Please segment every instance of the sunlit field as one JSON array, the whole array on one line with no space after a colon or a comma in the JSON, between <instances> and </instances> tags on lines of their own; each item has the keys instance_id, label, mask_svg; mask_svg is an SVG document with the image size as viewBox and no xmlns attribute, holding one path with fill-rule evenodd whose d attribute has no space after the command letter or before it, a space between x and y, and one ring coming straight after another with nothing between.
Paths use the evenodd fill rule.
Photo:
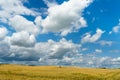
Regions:
<instances>
[{"instance_id":1,"label":"sunlit field","mask_svg":"<svg viewBox=\"0 0 120 80\"><path fill-rule=\"evenodd\" d=\"M0 65L0 80L120 80L120 70L118 69L103 69L95 68L97 69L90 68L86 68L70 67L61 67L61 68L57 66L30 66L14 65Z\"/></svg>"}]
</instances>

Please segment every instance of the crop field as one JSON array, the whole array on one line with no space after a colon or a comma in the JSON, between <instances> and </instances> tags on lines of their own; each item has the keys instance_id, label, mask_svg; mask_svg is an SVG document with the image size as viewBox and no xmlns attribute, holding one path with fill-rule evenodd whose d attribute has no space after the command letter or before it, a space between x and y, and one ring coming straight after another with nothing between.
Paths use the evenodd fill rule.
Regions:
<instances>
[{"instance_id":1,"label":"crop field","mask_svg":"<svg viewBox=\"0 0 120 80\"><path fill-rule=\"evenodd\" d=\"M3 64L5 65L0 65L0 80L120 80L120 70L118 69L107 69L91 68L86 68L70 67L61 67L61 68L57 66L30 66L14 65L7 65Z\"/></svg>"}]
</instances>

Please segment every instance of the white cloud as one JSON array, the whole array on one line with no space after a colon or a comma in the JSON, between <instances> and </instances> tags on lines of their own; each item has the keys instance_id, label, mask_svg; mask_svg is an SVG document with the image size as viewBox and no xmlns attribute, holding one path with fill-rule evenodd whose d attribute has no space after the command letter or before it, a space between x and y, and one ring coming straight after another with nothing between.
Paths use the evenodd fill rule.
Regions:
<instances>
[{"instance_id":1,"label":"white cloud","mask_svg":"<svg viewBox=\"0 0 120 80\"><path fill-rule=\"evenodd\" d=\"M49 7L51 7L57 5L57 4L56 0L43 0L45 4Z\"/></svg>"},{"instance_id":2,"label":"white cloud","mask_svg":"<svg viewBox=\"0 0 120 80\"><path fill-rule=\"evenodd\" d=\"M113 32L118 33L120 29L120 25L113 27Z\"/></svg>"},{"instance_id":3,"label":"white cloud","mask_svg":"<svg viewBox=\"0 0 120 80\"><path fill-rule=\"evenodd\" d=\"M29 33L25 31L20 31L22 32L15 33L11 36L10 41L11 39L11 44L14 45L22 46L27 47L34 46L35 42L36 42L35 37L34 35L30 35Z\"/></svg>"},{"instance_id":4,"label":"white cloud","mask_svg":"<svg viewBox=\"0 0 120 80\"><path fill-rule=\"evenodd\" d=\"M67 34L77 30L81 28L86 26L87 24L85 20L82 16L82 13L85 8L93 1L91 0L68 0L70 1L64 2L64 3L60 5L56 5L48 8L48 16L44 19L43 19L42 23L43 29L43 33L50 32L61 33L62 36L68 35Z\"/></svg>"},{"instance_id":5,"label":"white cloud","mask_svg":"<svg viewBox=\"0 0 120 80\"><path fill-rule=\"evenodd\" d=\"M99 44L103 46L107 45L110 46L113 44L113 41L108 41L102 40L97 42L99 43Z\"/></svg>"},{"instance_id":6,"label":"white cloud","mask_svg":"<svg viewBox=\"0 0 120 80\"><path fill-rule=\"evenodd\" d=\"M89 33L88 33L82 38L81 43L85 43L90 42L91 43L96 42L100 37L101 39L101 37L104 32L105 31L100 30L102 29L97 29L96 32L96 34L92 35Z\"/></svg>"},{"instance_id":7,"label":"white cloud","mask_svg":"<svg viewBox=\"0 0 120 80\"><path fill-rule=\"evenodd\" d=\"M98 49L97 50L96 48L95 53L102 53L102 50Z\"/></svg>"},{"instance_id":8,"label":"white cloud","mask_svg":"<svg viewBox=\"0 0 120 80\"><path fill-rule=\"evenodd\" d=\"M42 22L42 17L41 16L37 16L35 19L35 21L34 21L36 25L37 26L41 27L42 25L41 26Z\"/></svg>"},{"instance_id":9,"label":"white cloud","mask_svg":"<svg viewBox=\"0 0 120 80\"><path fill-rule=\"evenodd\" d=\"M120 29L120 19L118 25L114 26L112 30L112 31L109 32L109 34L115 33L119 33Z\"/></svg>"},{"instance_id":10,"label":"white cloud","mask_svg":"<svg viewBox=\"0 0 120 80\"><path fill-rule=\"evenodd\" d=\"M30 33L30 34L34 34L35 35L39 33L39 27L38 27L31 21L29 21L25 18L19 15L14 16L12 19L11 17L9 21L9 25L10 25L18 32L22 31L26 31ZM37 24L37 21L36 22Z\"/></svg>"},{"instance_id":11,"label":"white cloud","mask_svg":"<svg viewBox=\"0 0 120 80\"><path fill-rule=\"evenodd\" d=\"M37 54L35 50L34 51L34 47L27 47L15 46L11 45L10 49L10 53L11 53L9 56L8 55L6 60L10 60L14 61L12 60L20 62L21 61L38 61L38 60L40 56L40 54Z\"/></svg>"},{"instance_id":12,"label":"white cloud","mask_svg":"<svg viewBox=\"0 0 120 80\"><path fill-rule=\"evenodd\" d=\"M108 57L99 57L88 55L77 54L72 57L65 57L59 62L62 62L58 64L69 65L84 67L93 67L100 68L104 67L109 68L114 68L112 67L117 68L119 68L120 66L120 62L119 64L120 58L118 57L114 58Z\"/></svg>"},{"instance_id":13,"label":"white cloud","mask_svg":"<svg viewBox=\"0 0 120 80\"><path fill-rule=\"evenodd\" d=\"M103 57L102 59L101 57L101 61L100 65L101 63L100 67L106 67L115 68L119 68L120 66L120 62L119 64L120 60L120 57L113 58L107 57Z\"/></svg>"},{"instance_id":14,"label":"white cloud","mask_svg":"<svg viewBox=\"0 0 120 80\"><path fill-rule=\"evenodd\" d=\"M75 54L79 52L78 47L79 49L80 45L72 43L72 41L68 41L63 38L64 39L62 39L58 42L56 42L52 40L48 40L48 42L41 43L37 43L35 47L36 51L41 54L42 54L46 55L44 56L48 58L54 58L52 59L56 58L54 59L59 59L63 58L64 55L70 55Z\"/></svg>"},{"instance_id":15,"label":"white cloud","mask_svg":"<svg viewBox=\"0 0 120 80\"><path fill-rule=\"evenodd\" d=\"M52 40L48 40L48 42L37 42L35 45L34 41L34 37L31 35L30 35L26 32L20 32L18 33L14 33L12 37L6 37L5 40L1 41L0 44L0 57L1 55L0 59L2 58L3 60L10 61L37 61L35 62L40 61L42 61L42 63L47 64L47 62L49 63L51 61L52 62L52 61L56 61L56 64L65 57L68 57L69 58L79 53L79 48L82 46L78 44L75 44L71 41L70 40L68 41L65 39L64 38L62 39L58 42ZM50 60L50 61L44 62L46 61L44 60ZM53 63L50 64L55 64Z\"/></svg>"},{"instance_id":16,"label":"white cloud","mask_svg":"<svg viewBox=\"0 0 120 80\"><path fill-rule=\"evenodd\" d=\"M4 27L0 27L0 40L3 40L6 36L8 34L8 30Z\"/></svg>"},{"instance_id":17,"label":"white cloud","mask_svg":"<svg viewBox=\"0 0 120 80\"><path fill-rule=\"evenodd\" d=\"M26 8L23 4L25 0L0 0L0 10L1 8L0 13L0 21L5 22L7 23L7 19L8 19L16 15L33 15L34 16L38 14L38 13L30 9Z\"/></svg>"},{"instance_id":18,"label":"white cloud","mask_svg":"<svg viewBox=\"0 0 120 80\"><path fill-rule=\"evenodd\" d=\"M116 61L120 61L120 57L116 58L115 58L111 61L115 61L116 63Z\"/></svg>"},{"instance_id":19,"label":"white cloud","mask_svg":"<svg viewBox=\"0 0 120 80\"><path fill-rule=\"evenodd\" d=\"M57 42L52 40L48 40L48 42L40 42L35 44L37 45L30 47L26 47L15 45L10 44L5 41L1 41L0 44L0 59L1 63L7 62L9 63L13 63L29 65L70 65L84 67L112 67L119 68L120 66L120 62L119 64L120 58L118 57L114 58L108 57L97 57L94 55L90 55L81 54L79 50L80 50L81 46L82 45L75 44L71 41L67 41L64 38ZM101 53L102 51L103 50L97 49L96 48L96 52Z\"/></svg>"},{"instance_id":20,"label":"white cloud","mask_svg":"<svg viewBox=\"0 0 120 80\"><path fill-rule=\"evenodd\" d=\"M0 41L0 58L6 58L4 57L8 56L10 47L9 44L3 41Z\"/></svg>"}]
</instances>

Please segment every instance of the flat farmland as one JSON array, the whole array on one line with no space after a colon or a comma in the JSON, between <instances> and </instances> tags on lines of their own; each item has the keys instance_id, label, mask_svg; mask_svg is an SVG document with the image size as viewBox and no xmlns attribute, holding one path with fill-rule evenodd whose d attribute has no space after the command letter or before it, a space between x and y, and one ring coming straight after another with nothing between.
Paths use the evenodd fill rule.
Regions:
<instances>
[{"instance_id":1,"label":"flat farmland","mask_svg":"<svg viewBox=\"0 0 120 80\"><path fill-rule=\"evenodd\" d=\"M55 66L31 66L15 65L7 65L3 64L1 65L0 66L0 80L120 80L120 69L107 69L91 68L87 68L71 67L64 67L64 66L60 68L61 67Z\"/></svg>"}]
</instances>

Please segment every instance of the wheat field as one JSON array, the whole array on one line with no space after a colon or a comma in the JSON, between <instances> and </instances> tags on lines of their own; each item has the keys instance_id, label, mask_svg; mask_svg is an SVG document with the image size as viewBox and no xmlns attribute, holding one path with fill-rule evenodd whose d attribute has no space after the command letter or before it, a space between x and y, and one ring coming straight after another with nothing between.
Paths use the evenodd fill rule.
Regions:
<instances>
[{"instance_id":1,"label":"wheat field","mask_svg":"<svg viewBox=\"0 0 120 80\"><path fill-rule=\"evenodd\" d=\"M86 68L70 67L63 67L59 68L58 66L30 66L14 65L7 65L3 64L5 65L0 65L0 80L120 80L120 70L118 69L107 69L91 68Z\"/></svg>"}]
</instances>

